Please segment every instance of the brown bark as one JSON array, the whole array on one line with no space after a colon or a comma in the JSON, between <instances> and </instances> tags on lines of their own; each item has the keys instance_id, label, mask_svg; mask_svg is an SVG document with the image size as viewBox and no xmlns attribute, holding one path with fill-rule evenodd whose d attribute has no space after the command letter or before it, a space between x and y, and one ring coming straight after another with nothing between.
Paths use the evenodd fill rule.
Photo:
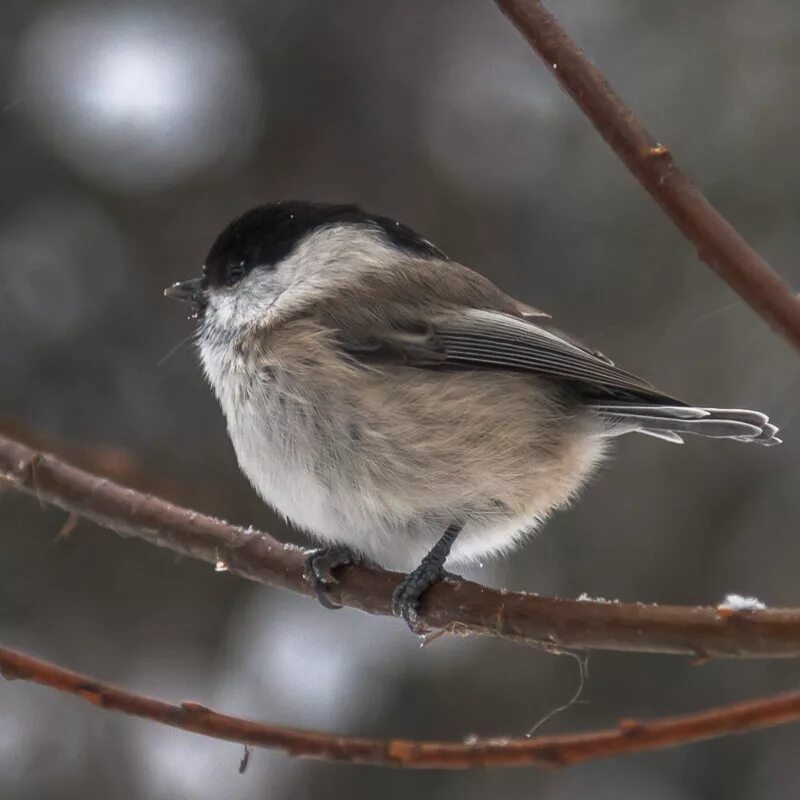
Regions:
<instances>
[{"instance_id":1,"label":"brown bark","mask_svg":"<svg viewBox=\"0 0 800 800\"><path fill-rule=\"evenodd\" d=\"M28 680L77 696L101 708L118 711L210 737L263 748L283 750L290 755L381 766L452 769L541 765L550 766L567 766L585 761L674 746L800 720L800 693L792 693L715 708L702 712L649 721L621 720L615 728L579 734L513 739L476 739L464 743L351 737L261 723L220 714L194 702L175 705L115 687L12 650L0 647L0 670L5 678Z\"/></svg>"},{"instance_id":2,"label":"brown bark","mask_svg":"<svg viewBox=\"0 0 800 800\"><path fill-rule=\"evenodd\" d=\"M463 633L487 634L522 642L537 643L551 647L687 654L697 657L797 657L800 653L800 610L770 609L759 611L733 611L711 607L676 607L553 599L517 592L493 590L468 581L447 582L434 587L424 598L422 617L429 627ZM311 596L313 591L303 577L304 550L284 544L265 533L250 531L175 505L154 496L141 493L75 467L54 456L32 449L0 434L0 473L11 486L123 534L223 568L241 577ZM379 569L358 566L344 568L330 595L334 601L372 614L391 615L391 595L402 576Z\"/></svg>"}]
</instances>

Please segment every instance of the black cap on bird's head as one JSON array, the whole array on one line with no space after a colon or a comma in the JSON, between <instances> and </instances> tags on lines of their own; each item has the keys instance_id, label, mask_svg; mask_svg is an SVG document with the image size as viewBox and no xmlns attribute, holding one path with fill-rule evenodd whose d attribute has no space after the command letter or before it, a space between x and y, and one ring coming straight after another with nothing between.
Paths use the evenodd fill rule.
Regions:
<instances>
[{"instance_id":1,"label":"black cap on bird's head","mask_svg":"<svg viewBox=\"0 0 800 800\"><path fill-rule=\"evenodd\" d=\"M200 305L203 293L209 289L234 286L256 268L273 269L294 250L297 245L311 233L319 229L340 225L364 226L381 232L392 245L409 254L446 259L445 255L429 242L406 226L389 218L364 212L357 205L284 201L253 208L232 221L215 240L205 261L202 278L178 283L164 291L166 296Z\"/></svg>"}]
</instances>

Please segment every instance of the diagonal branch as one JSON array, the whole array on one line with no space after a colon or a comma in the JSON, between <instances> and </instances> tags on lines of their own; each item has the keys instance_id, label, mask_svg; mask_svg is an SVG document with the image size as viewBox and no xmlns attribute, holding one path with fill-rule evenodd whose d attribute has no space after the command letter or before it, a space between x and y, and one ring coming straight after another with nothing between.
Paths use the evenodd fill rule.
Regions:
<instances>
[{"instance_id":1,"label":"diagonal branch","mask_svg":"<svg viewBox=\"0 0 800 800\"><path fill-rule=\"evenodd\" d=\"M424 598L422 618L431 628L489 635L556 648L599 649L684 654L700 657L800 657L800 611L790 609L742 610L708 607L675 607L553 599L522 593L493 590L471 582L448 582L435 586ZM304 551L284 544L266 534L247 530L141 493L75 467L62 460L0 435L0 477L13 487L118 532L215 565L248 579L311 596L313 591L303 578ZM334 601L372 614L391 615L391 597L401 575L369 567L349 567L342 570L339 582L331 588Z\"/></svg>"},{"instance_id":2,"label":"diagonal branch","mask_svg":"<svg viewBox=\"0 0 800 800\"><path fill-rule=\"evenodd\" d=\"M676 165L668 149L654 139L614 91L600 72L579 49L553 15L537 0L494 0L499 7L541 57L547 67L590 120L600 134L682 232L696 247L699 258L713 269L755 310L778 332L800 350L800 300L770 266L719 213Z\"/></svg>"},{"instance_id":3,"label":"diagonal branch","mask_svg":"<svg viewBox=\"0 0 800 800\"><path fill-rule=\"evenodd\" d=\"M289 755L383 766L452 769L535 765L566 766L590 760L670 747L800 720L800 692L791 693L714 708L701 712L649 721L621 720L616 728L578 734L530 738L476 739L467 743L359 738L254 722L218 713L194 702L187 702L176 705L124 690L15 651L0 647L0 671L5 678L29 680L79 697L101 708L118 711L214 738L255 746L286 751Z\"/></svg>"}]
</instances>

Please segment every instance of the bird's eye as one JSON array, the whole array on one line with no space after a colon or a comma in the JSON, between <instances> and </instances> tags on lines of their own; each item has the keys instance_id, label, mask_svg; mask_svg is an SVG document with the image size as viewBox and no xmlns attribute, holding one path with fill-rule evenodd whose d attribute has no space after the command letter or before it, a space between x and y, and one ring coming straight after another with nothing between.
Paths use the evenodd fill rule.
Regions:
<instances>
[{"instance_id":1,"label":"bird's eye","mask_svg":"<svg viewBox=\"0 0 800 800\"><path fill-rule=\"evenodd\" d=\"M233 285L241 281L246 276L246 270L243 262L237 262L230 265L228 269L228 284Z\"/></svg>"}]
</instances>

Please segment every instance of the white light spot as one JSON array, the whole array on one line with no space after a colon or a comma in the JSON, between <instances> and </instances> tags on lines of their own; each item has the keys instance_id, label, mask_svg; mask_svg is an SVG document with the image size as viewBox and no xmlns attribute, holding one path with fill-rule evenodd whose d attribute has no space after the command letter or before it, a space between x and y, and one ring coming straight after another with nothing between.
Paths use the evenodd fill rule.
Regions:
<instances>
[{"instance_id":1,"label":"white light spot","mask_svg":"<svg viewBox=\"0 0 800 800\"><path fill-rule=\"evenodd\" d=\"M16 68L16 91L24 100L23 105L40 134L57 154L79 171L100 182L125 191L141 191L171 185L208 166L234 162L249 153L261 122L261 103L256 80L241 38L218 19L207 19L201 11L185 5L181 12L161 6L118 7L113 5L88 3L51 7L44 11L21 41Z\"/></svg>"}]
</instances>

